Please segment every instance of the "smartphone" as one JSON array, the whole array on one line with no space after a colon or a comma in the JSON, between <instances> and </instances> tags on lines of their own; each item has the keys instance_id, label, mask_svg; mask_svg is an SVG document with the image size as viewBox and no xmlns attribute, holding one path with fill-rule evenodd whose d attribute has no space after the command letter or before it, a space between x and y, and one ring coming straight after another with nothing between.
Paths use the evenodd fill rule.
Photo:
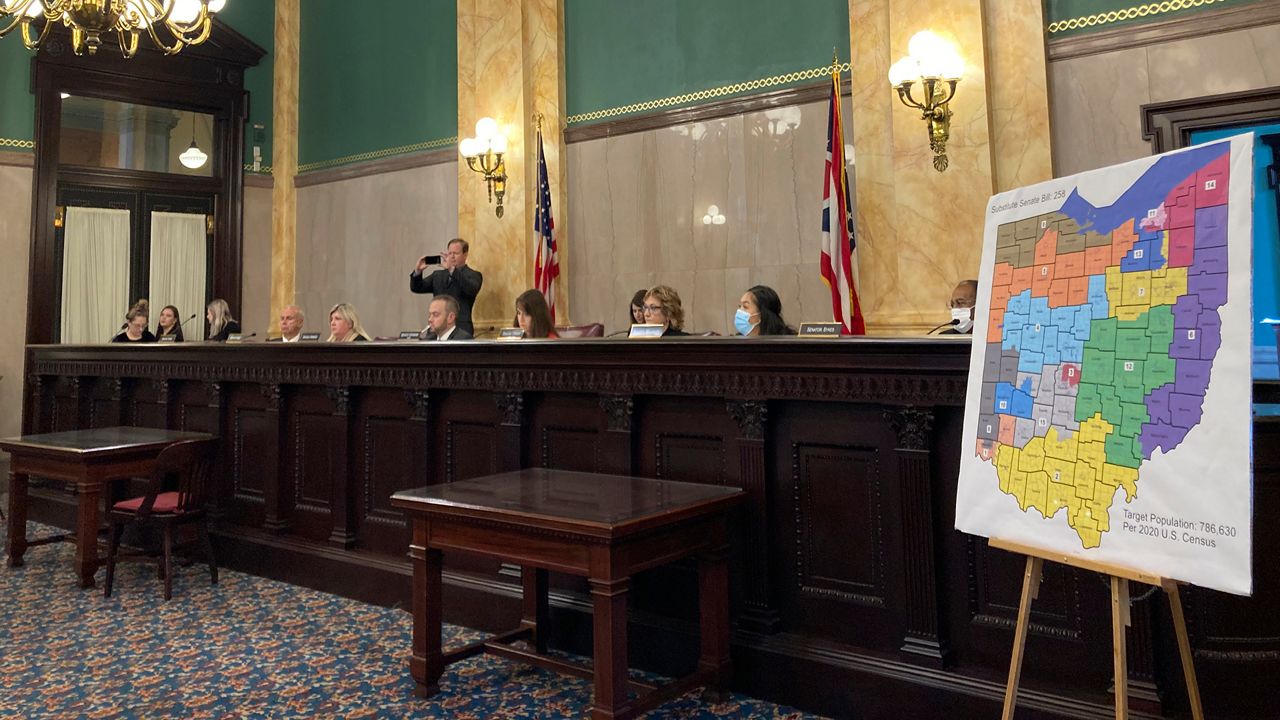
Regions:
<instances>
[{"instance_id":1,"label":"smartphone","mask_svg":"<svg viewBox=\"0 0 1280 720\"><path fill-rule=\"evenodd\" d=\"M428 265L437 265L441 264L441 255L426 255L421 259Z\"/></svg>"}]
</instances>

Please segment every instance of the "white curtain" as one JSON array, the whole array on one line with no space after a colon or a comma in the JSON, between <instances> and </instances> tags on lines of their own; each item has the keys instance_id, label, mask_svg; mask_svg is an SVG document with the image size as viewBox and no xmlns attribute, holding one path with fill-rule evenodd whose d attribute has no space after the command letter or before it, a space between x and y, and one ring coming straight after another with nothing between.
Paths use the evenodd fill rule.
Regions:
<instances>
[{"instance_id":1,"label":"white curtain","mask_svg":"<svg viewBox=\"0 0 1280 720\"><path fill-rule=\"evenodd\" d=\"M158 332L159 311L167 304L178 308L185 341L204 340L206 284L206 219L205 215L153 211L151 221L150 289L151 319L153 331ZM197 317L190 322L185 322L194 312Z\"/></svg>"},{"instance_id":2,"label":"white curtain","mask_svg":"<svg viewBox=\"0 0 1280 720\"><path fill-rule=\"evenodd\" d=\"M128 296L130 253L130 214L128 210L68 207L65 220L62 284L62 301L60 342L72 344L101 343L109 341L120 329L131 303Z\"/></svg>"}]
</instances>

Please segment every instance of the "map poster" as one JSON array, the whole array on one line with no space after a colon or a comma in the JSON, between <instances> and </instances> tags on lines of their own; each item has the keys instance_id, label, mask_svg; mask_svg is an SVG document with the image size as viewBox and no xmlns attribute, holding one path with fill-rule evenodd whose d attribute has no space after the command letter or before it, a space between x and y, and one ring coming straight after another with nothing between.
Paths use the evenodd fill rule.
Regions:
<instances>
[{"instance_id":1,"label":"map poster","mask_svg":"<svg viewBox=\"0 0 1280 720\"><path fill-rule=\"evenodd\" d=\"M1228 139L995 195L988 204L970 367L956 513L957 530L1154 574L1236 594L1251 594L1252 496L1251 456L1252 406L1251 352L1252 134Z\"/></svg>"}]
</instances>

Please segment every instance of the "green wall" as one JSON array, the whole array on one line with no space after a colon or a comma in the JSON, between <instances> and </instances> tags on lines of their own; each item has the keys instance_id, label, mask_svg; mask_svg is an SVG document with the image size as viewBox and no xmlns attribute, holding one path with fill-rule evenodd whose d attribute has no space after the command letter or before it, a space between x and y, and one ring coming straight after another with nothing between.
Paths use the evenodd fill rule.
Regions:
<instances>
[{"instance_id":1,"label":"green wall","mask_svg":"<svg viewBox=\"0 0 1280 720\"><path fill-rule=\"evenodd\" d=\"M1045 9L1046 27L1053 27L1054 23L1091 16L1096 14L1160 4L1151 0L1046 0ZM1196 7L1148 15L1146 17L1093 25L1089 27L1072 29L1068 28L1056 29L1048 35L1052 38L1063 37L1119 27L1137 25L1233 5L1241 5L1272 0L1220 0Z\"/></svg>"},{"instance_id":2,"label":"green wall","mask_svg":"<svg viewBox=\"0 0 1280 720\"><path fill-rule=\"evenodd\" d=\"M245 164L251 164L253 157L252 148L255 143L262 146L262 163L264 168L271 165L273 63L274 59L274 0L229 0L218 18L268 52L257 65L246 72L244 80L245 88L249 94L250 121L245 130ZM255 140L254 124L262 124L261 141Z\"/></svg>"},{"instance_id":3,"label":"green wall","mask_svg":"<svg viewBox=\"0 0 1280 720\"><path fill-rule=\"evenodd\" d=\"M34 131L34 97L30 92L30 60L34 53L25 49L16 31L0 40L0 151L30 151L29 148L14 147L10 141L31 142Z\"/></svg>"},{"instance_id":4,"label":"green wall","mask_svg":"<svg viewBox=\"0 0 1280 720\"><path fill-rule=\"evenodd\" d=\"M301 17L299 116L299 164L306 170L417 149L432 142L457 135L456 0L377 0L377 12L352 12L350 0L306 0Z\"/></svg>"},{"instance_id":5,"label":"green wall","mask_svg":"<svg viewBox=\"0 0 1280 720\"><path fill-rule=\"evenodd\" d=\"M230 0L218 17L267 51L259 66L250 69L245 76L246 89L250 92L251 123L246 135L246 162L252 162L253 122L265 125L264 163L270 165L271 102L274 12L274 0ZM28 150L11 146L3 140L32 141L34 134L34 97L30 92L30 60L34 53L25 49L16 31L0 40L0 151ZM148 43L150 38L141 38L140 43Z\"/></svg>"},{"instance_id":6,"label":"green wall","mask_svg":"<svg viewBox=\"0 0 1280 720\"><path fill-rule=\"evenodd\" d=\"M847 63L850 50L847 0L806 0L795 2L772 0L564 0L567 114L571 116L829 65L833 46Z\"/></svg>"}]
</instances>

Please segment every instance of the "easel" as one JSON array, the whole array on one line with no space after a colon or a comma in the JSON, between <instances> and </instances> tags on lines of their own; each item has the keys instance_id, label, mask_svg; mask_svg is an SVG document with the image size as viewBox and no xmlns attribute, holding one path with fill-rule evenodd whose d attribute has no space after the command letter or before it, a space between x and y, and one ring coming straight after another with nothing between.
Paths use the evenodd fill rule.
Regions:
<instances>
[{"instance_id":1,"label":"easel","mask_svg":"<svg viewBox=\"0 0 1280 720\"><path fill-rule=\"evenodd\" d=\"M990 539L989 546L1028 556L1026 566L1002 716L1003 720L1013 720L1029 621L1031 601L1037 598L1044 560L1102 573L1110 577L1113 645L1115 707L1117 720L1128 720L1128 676L1125 628L1130 625L1129 580L1161 587L1168 596L1194 720L1203 720L1203 711L1177 581L1126 568L1064 555L1053 555L1042 549L1003 540Z\"/></svg>"}]
</instances>

